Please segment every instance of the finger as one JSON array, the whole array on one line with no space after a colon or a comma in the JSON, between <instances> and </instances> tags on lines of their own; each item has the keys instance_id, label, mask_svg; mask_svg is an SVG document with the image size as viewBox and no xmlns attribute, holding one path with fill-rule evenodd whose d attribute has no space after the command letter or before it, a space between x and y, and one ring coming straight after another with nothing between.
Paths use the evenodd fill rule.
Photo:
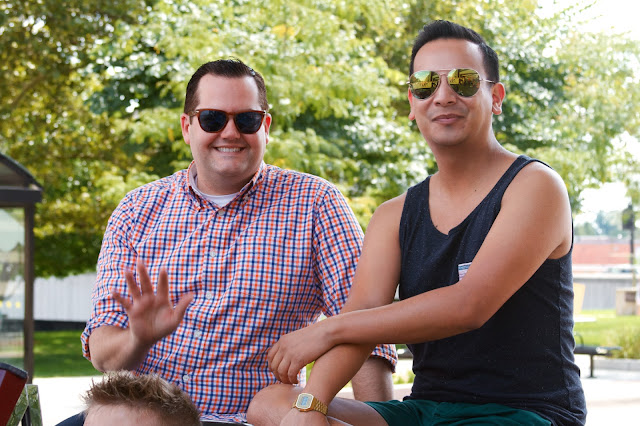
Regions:
<instances>
[{"instance_id":1,"label":"finger","mask_svg":"<svg viewBox=\"0 0 640 426\"><path fill-rule=\"evenodd\" d=\"M288 374L290 363L287 361L283 360L279 365L277 371L278 371L277 376L281 382L287 384L292 384L290 383Z\"/></svg>"},{"instance_id":2,"label":"finger","mask_svg":"<svg viewBox=\"0 0 640 426\"><path fill-rule=\"evenodd\" d=\"M153 287L145 264L141 257L138 257L136 267L140 281L140 290L141 294L153 294Z\"/></svg>"},{"instance_id":3,"label":"finger","mask_svg":"<svg viewBox=\"0 0 640 426\"><path fill-rule=\"evenodd\" d=\"M131 296L133 300L135 300L141 296L141 292L140 289L137 284L132 270L126 269L124 273L127 284L128 289Z\"/></svg>"},{"instance_id":4,"label":"finger","mask_svg":"<svg viewBox=\"0 0 640 426\"><path fill-rule=\"evenodd\" d=\"M191 293L185 295L179 300L174 309L174 315L178 323L180 323L184 317L186 310L194 298L194 295Z\"/></svg>"},{"instance_id":5,"label":"finger","mask_svg":"<svg viewBox=\"0 0 640 426\"><path fill-rule=\"evenodd\" d=\"M157 288L157 296L160 302L169 303L169 293L168 278L168 274L166 268L162 267L158 275Z\"/></svg>"},{"instance_id":6,"label":"finger","mask_svg":"<svg viewBox=\"0 0 640 426\"><path fill-rule=\"evenodd\" d=\"M119 303L124 309L126 311L127 311L132 307L132 303L126 298L125 298L118 293L116 292L112 292L111 295L115 301Z\"/></svg>"},{"instance_id":7,"label":"finger","mask_svg":"<svg viewBox=\"0 0 640 426\"><path fill-rule=\"evenodd\" d=\"M295 364L293 363L292 363L289 368L288 373L288 377L291 385L292 384L296 384L298 383L298 379L297 379L300 368L295 368Z\"/></svg>"},{"instance_id":8,"label":"finger","mask_svg":"<svg viewBox=\"0 0 640 426\"><path fill-rule=\"evenodd\" d=\"M267 355L267 359L270 370L275 356L278 351L278 342L277 342L268 350Z\"/></svg>"},{"instance_id":9,"label":"finger","mask_svg":"<svg viewBox=\"0 0 640 426\"><path fill-rule=\"evenodd\" d=\"M277 375L278 369L280 364L282 360L282 354L280 350L278 350L275 346L270 350L273 351L272 358L269 362L269 367L272 372Z\"/></svg>"}]
</instances>

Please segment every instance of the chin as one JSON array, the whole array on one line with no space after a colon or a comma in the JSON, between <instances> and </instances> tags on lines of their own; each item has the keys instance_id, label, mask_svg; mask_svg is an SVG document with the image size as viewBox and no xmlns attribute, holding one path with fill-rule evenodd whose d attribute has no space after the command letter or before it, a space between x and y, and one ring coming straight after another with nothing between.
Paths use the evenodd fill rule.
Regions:
<instances>
[{"instance_id":1,"label":"chin","mask_svg":"<svg viewBox=\"0 0 640 426\"><path fill-rule=\"evenodd\" d=\"M444 138L438 137L440 138L431 138L431 143L429 143L435 145L433 146L451 147L460 145L464 142L459 138Z\"/></svg>"}]
</instances>

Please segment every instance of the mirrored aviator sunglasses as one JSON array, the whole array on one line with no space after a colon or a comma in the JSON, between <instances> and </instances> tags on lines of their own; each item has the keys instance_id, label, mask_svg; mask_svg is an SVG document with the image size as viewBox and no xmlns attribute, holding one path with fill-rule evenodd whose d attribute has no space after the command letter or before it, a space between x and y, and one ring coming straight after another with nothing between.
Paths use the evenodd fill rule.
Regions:
<instances>
[{"instance_id":1,"label":"mirrored aviator sunglasses","mask_svg":"<svg viewBox=\"0 0 640 426\"><path fill-rule=\"evenodd\" d=\"M480 78L479 73L472 69L462 68L460 69L452 69L447 74L447 81L452 90L457 94L463 97L470 97L476 94L479 90L481 81L486 81L492 83L496 82ZM435 71L417 71L411 75L407 83L414 97L423 100L428 98L434 94L440 84L441 74Z\"/></svg>"},{"instance_id":2,"label":"mirrored aviator sunglasses","mask_svg":"<svg viewBox=\"0 0 640 426\"><path fill-rule=\"evenodd\" d=\"M230 117L232 118L238 131L244 134L254 134L259 130L267 113L265 110L249 110L240 112L233 114L221 110L211 109L199 109L188 114L190 117L197 116L200 126L204 132L215 133L222 131L228 123Z\"/></svg>"}]
</instances>

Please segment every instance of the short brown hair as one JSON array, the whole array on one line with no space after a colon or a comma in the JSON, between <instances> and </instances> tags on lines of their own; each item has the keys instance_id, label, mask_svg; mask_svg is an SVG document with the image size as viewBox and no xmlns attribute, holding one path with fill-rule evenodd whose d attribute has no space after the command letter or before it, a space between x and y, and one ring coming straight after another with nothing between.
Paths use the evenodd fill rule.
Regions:
<instances>
[{"instance_id":1,"label":"short brown hair","mask_svg":"<svg viewBox=\"0 0 640 426\"><path fill-rule=\"evenodd\" d=\"M425 25L419 33L415 40L412 51L410 64L409 75L414 74L414 60L419 50L427 43L440 39L452 39L465 40L477 45L479 47L483 57L484 70L487 74L486 78L494 82L500 81L499 72L499 60L496 53L477 32L468 28L452 22L444 20L436 20Z\"/></svg>"},{"instance_id":2,"label":"short brown hair","mask_svg":"<svg viewBox=\"0 0 640 426\"><path fill-rule=\"evenodd\" d=\"M200 66L192 76L187 85L185 98L184 113L188 113L193 112L199 101L197 91L199 83L202 77L209 74L222 77L233 78L251 77L255 81L258 91L260 108L266 111L269 110L266 87L264 80L260 73L256 71L238 59L221 59L205 63Z\"/></svg>"},{"instance_id":3,"label":"short brown hair","mask_svg":"<svg viewBox=\"0 0 640 426\"><path fill-rule=\"evenodd\" d=\"M101 382L93 382L91 387L84 396L84 401L87 407L85 414L93 407L102 406L124 406L153 412L163 419L163 426L200 426L199 412L188 395L177 386L156 375L143 375L137 376L127 371L109 372Z\"/></svg>"}]
</instances>

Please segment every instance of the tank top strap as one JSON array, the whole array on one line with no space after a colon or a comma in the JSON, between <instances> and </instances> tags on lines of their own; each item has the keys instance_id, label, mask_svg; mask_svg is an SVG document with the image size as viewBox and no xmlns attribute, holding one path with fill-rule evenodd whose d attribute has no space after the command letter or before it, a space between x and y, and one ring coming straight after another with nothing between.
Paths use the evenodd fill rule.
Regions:
<instances>
[{"instance_id":1,"label":"tank top strap","mask_svg":"<svg viewBox=\"0 0 640 426\"><path fill-rule=\"evenodd\" d=\"M546 164L537 159L533 159L525 155L521 155L515 159L507 170L501 177L492 190L491 193L496 193L500 194L503 193L513 180L518 173L527 165L533 162L539 162L546 165Z\"/></svg>"}]
</instances>

